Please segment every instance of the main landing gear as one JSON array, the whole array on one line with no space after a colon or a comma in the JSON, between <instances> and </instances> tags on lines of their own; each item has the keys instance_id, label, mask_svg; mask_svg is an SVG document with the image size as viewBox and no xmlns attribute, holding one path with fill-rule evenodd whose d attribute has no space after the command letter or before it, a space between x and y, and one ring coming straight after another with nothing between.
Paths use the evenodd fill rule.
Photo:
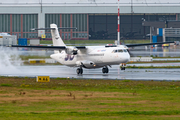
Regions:
<instances>
[{"instance_id":1,"label":"main landing gear","mask_svg":"<svg viewBox=\"0 0 180 120\"><path fill-rule=\"evenodd\" d=\"M108 67L106 66L102 68L102 73L108 73L109 71Z\"/></svg>"},{"instance_id":2,"label":"main landing gear","mask_svg":"<svg viewBox=\"0 0 180 120\"><path fill-rule=\"evenodd\" d=\"M81 66L79 69L78 67L76 71L78 75L82 75L83 74L83 70ZM108 67L106 66L102 68L102 73L108 73L109 71Z\"/></svg>"},{"instance_id":3,"label":"main landing gear","mask_svg":"<svg viewBox=\"0 0 180 120\"><path fill-rule=\"evenodd\" d=\"M78 67L76 71L78 75L81 74L83 74L83 70L81 66L79 69Z\"/></svg>"}]
</instances>

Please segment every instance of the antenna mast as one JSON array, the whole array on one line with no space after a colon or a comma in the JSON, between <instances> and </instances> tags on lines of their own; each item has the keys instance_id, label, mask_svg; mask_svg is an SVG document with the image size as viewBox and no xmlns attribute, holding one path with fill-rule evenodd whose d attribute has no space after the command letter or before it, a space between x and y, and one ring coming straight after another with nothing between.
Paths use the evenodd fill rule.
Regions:
<instances>
[{"instance_id":1,"label":"antenna mast","mask_svg":"<svg viewBox=\"0 0 180 120\"><path fill-rule=\"evenodd\" d=\"M119 0L118 1L118 36L117 45L120 45L120 13L119 4Z\"/></svg>"}]
</instances>

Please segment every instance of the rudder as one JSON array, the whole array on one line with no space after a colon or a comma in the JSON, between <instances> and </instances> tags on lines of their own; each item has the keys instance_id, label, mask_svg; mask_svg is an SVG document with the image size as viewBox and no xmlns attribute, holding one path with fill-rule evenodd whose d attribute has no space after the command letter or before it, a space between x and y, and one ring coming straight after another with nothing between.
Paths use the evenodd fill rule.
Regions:
<instances>
[{"instance_id":1,"label":"rudder","mask_svg":"<svg viewBox=\"0 0 180 120\"><path fill-rule=\"evenodd\" d=\"M66 46L63 41L59 34L58 28L56 24L50 24L50 28L54 28L55 29L51 29L52 40L53 42L53 46Z\"/></svg>"}]
</instances>

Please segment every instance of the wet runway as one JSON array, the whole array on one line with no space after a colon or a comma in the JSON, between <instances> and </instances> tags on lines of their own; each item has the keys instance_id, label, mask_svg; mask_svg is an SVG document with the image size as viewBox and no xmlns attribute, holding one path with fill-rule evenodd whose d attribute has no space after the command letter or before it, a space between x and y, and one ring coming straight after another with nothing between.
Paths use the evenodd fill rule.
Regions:
<instances>
[{"instance_id":1,"label":"wet runway","mask_svg":"<svg viewBox=\"0 0 180 120\"><path fill-rule=\"evenodd\" d=\"M76 73L76 69L78 68L72 68L65 66L61 65L43 66L21 66L22 61L19 59L19 55L23 54L19 51L15 49L0 48L0 76L18 76L25 77L25 76L29 77L44 76L48 76L56 78L58 77L61 78L65 78L96 79L113 79L124 80L124 79L133 80L180 80L180 69L126 69L125 71L121 71L118 65L116 66L112 66L112 68L109 68L109 72L108 74L104 74L102 73L102 69L82 69L84 70L83 75L77 75ZM166 55L171 56L180 56L180 49L173 50L169 49L166 52L165 49L161 50L157 49L157 51L153 49L153 50L150 49L146 51L136 49L131 52L138 55L142 53L142 56L147 56L151 55L156 56L162 56ZM180 66L180 63L150 63L148 64L134 64L137 66ZM37 52L39 56L49 56L51 53L44 51L35 51L36 54ZM25 55L30 55L35 52L29 51L23 51ZM11 62L11 56L13 56L15 65L14 66ZM169 54L164 54L167 53Z\"/></svg>"},{"instance_id":2,"label":"wet runway","mask_svg":"<svg viewBox=\"0 0 180 120\"><path fill-rule=\"evenodd\" d=\"M84 70L83 75L77 75L76 72L76 68L71 68L66 66L60 65L56 65L52 66L14 66L10 68L8 68L8 71L0 69L0 75L3 76L20 76L24 77L26 76L30 77L43 76L49 76L52 78L58 78L56 77L63 78L67 78L94 79L110 79L125 80L123 79L132 80L177 80L175 81L180 80L180 69L129 69L129 68L124 71L122 71L120 70L118 65L116 66L112 66L112 68L109 68L109 72L108 74L104 74L102 73L102 69L82 69Z\"/></svg>"}]
</instances>

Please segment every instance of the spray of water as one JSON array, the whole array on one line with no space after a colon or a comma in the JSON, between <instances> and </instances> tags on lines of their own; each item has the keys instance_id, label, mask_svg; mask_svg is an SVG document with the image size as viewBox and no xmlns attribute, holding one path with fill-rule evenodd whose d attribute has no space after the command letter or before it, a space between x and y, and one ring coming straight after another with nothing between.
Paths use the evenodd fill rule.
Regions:
<instances>
[{"instance_id":1,"label":"spray of water","mask_svg":"<svg viewBox=\"0 0 180 120\"><path fill-rule=\"evenodd\" d=\"M23 65L22 66L23 62L20 58L20 56L22 53L22 52L17 50L17 48L13 48L5 47L0 46L0 77L1 75L6 76L33 76L31 77L40 76L58 76L62 74L66 73L66 71L71 71L70 73L73 73L74 71L74 70L72 71L72 69L67 67L63 67L63 69L61 69L62 66L29 66ZM30 55L32 51L28 51ZM42 55L41 53L40 55ZM65 70L66 69L68 70Z\"/></svg>"},{"instance_id":2,"label":"spray of water","mask_svg":"<svg viewBox=\"0 0 180 120\"><path fill-rule=\"evenodd\" d=\"M17 49L14 48L4 47L1 46L0 49L0 74L15 74L20 72L17 67L21 65L22 63L22 62L19 56Z\"/></svg>"}]
</instances>

